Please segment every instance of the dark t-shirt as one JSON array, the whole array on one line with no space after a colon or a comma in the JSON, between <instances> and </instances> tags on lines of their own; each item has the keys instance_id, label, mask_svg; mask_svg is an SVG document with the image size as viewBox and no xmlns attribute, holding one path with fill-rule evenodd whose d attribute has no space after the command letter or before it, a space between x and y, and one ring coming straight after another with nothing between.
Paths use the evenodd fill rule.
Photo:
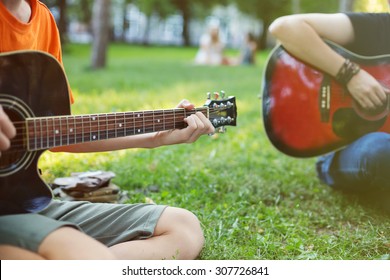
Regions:
<instances>
[{"instance_id":1,"label":"dark t-shirt","mask_svg":"<svg viewBox=\"0 0 390 280\"><path fill-rule=\"evenodd\" d=\"M390 54L390 13L347 13L347 15L350 19L353 25L355 38L354 42L346 46L349 50L361 55L375 55Z\"/></svg>"}]
</instances>

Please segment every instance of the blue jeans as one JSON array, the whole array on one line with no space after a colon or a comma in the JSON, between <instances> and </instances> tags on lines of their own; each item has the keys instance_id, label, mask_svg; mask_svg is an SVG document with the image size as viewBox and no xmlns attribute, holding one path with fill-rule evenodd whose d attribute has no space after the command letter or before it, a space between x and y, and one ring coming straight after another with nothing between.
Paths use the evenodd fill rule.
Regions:
<instances>
[{"instance_id":1,"label":"blue jeans","mask_svg":"<svg viewBox=\"0 0 390 280\"><path fill-rule=\"evenodd\" d=\"M374 132L365 135L341 150L326 155L319 158L316 164L318 176L322 182L328 185L341 190L357 192L368 191L381 188L390 190L390 134L382 132Z\"/></svg>"}]
</instances>

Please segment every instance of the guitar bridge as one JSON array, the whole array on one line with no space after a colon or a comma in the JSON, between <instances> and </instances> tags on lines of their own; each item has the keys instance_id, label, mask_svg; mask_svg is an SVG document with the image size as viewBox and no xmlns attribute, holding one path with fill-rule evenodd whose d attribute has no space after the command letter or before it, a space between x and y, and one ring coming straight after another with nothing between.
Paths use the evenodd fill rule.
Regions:
<instances>
[{"instance_id":1,"label":"guitar bridge","mask_svg":"<svg viewBox=\"0 0 390 280\"><path fill-rule=\"evenodd\" d=\"M319 109L321 118L321 122L329 122L330 116L330 100L331 96L330 85L331 80L330 76L324 74L324 78L321 84L319 95Z\"/></svg>"}]
</instances>

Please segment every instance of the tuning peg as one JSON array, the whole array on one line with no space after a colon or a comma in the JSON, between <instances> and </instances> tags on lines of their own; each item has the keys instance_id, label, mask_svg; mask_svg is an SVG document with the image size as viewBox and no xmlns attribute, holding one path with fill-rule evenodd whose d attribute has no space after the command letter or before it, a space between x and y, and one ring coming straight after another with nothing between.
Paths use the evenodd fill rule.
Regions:
<instances>
[{"instance_id":1,"label":"tuning peg","mask_svg":"<svg viewBox=\"0 0 390 280\"><path fill-rule=\"evenodd\" d=\"M219 96L219 93L218 92L214 92L214 99L217 100L218 100Z\"/></svg>"},{"instance_id":2,"label":"tuning peg","mask_svg":"<svg viewBox=\"0 0 390 280\"><path fill-rule=\"evenodd\" d=\"M226 98L225 97L225 91L222 90L220 91L222 99Z\"/></svg>"},{"instance_id":3,"label":"tuning peg","mask_svg":"<svg viewBox=\"0 0 390 280\"><path fill-rule=\"evenodd\" d=\"M217 131L219 133L225 133L226 132L226 128L223 126L222 126L218 128Z\"/></svg>"},{"instance_id":4,"label":"tuning peg","mask_svg":"<svg viewBox=\"0 0 390 280\"><path fill-rule=\"evenodd\" d=\"M207 94L207 99L210 100L211 98L211 93L209 91Z\"/></svg>"}]
</instances>

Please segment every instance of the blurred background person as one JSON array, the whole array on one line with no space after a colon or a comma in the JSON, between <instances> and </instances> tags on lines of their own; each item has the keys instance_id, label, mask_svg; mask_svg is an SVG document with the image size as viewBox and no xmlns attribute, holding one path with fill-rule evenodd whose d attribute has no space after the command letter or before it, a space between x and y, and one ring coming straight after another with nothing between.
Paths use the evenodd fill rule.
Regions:
<instances>
[{"instance_id":1,"label":"blurred background person","mask_svg":"<svg viewBox=\"0 0 390 280\"><path fill-rule=\"evenodd\" d=\"M219 33L219 27L215 25L208 28L208 33L203 34L200 40L200 46L195 58L195 64L202 65L220 65L227 64L226 59L223 54L224 50L224 43L221 41Z\"/></svg>"},{"instance_id":2,"label":"blurred background person","mask_svg":"<svg viewBox=\"0 0 390 280\"><path fill-rule=\"evenodd\" d=\"M252 32L247 32L245 38L244 42L240 50L240 54L237 58L233 58L229 59L229 64L232 65L254 65L256 61L255 56L256 58L257 44L256 39Z\"/></svg>"}]
</instances>

